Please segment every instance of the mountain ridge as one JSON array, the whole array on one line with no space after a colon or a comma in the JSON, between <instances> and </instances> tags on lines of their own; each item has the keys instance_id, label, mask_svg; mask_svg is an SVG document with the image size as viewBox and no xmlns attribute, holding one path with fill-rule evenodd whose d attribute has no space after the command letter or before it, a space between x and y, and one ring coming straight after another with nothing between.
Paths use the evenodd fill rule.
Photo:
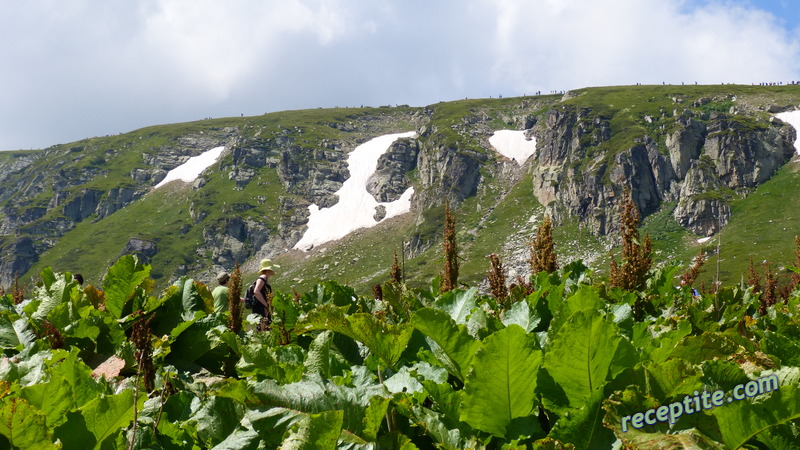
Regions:
<instances>
[{"instance_id":1,"label":"mountain ridge","mask_svg":"<svg viewBox=\"0 0 800 450\"><path fill-rule=\"evenodd\" d=\"M698 252L690 238L717 235L733 218L732 210L793 162L795 130L772 115L800 105L800 87L723 86L638 86L579 89L563 95L444 102L424 107L349 108L305 110L150 127L122 135L90 139L30 152L0 153L0 248L7 256L0 265L0 285L9 285L15 272L30 280L45 265L85 274L96 281L119 254L132 252L153 263L155 280L166 285L183 274L205 280L238 262L249 268L262 256L287 260L282 288L300 287L329 275L360 280L359 287L381 280L381 267L388 271L394 249L407 261L409 274L423 279L436 274L436 251L444 201L455 205L465 254L465 280L479 281L486 251L497 252L516 237L507 267L524 276L524 246L535 225L527 221L533 216L552 215L564 239L560 249L564 255L590 260L600 269L604 255L613 248L617 200L627 186L645 219L657 216L679 227L681 249L673 242L675 258L684 262L688 251ZM346 156L359 144L377 136L414 129L419 137L399 140L380 158L370 193L377 198L388 198L410 186L415 188L409 217L358 234L374 240L372 255L328 259L323 248L304 254L289 249L301 239L312 203L324 208L337 203L336 192L347 178ZM220 159L190 185L151 188L171 170L190 157L217 146L226 147ZM494 152L489 141L495 130L521 130L537 141L536 155L522 165ZM358 243L322 246L331 253L355 254Z\"/></svg>"}]
</instances>

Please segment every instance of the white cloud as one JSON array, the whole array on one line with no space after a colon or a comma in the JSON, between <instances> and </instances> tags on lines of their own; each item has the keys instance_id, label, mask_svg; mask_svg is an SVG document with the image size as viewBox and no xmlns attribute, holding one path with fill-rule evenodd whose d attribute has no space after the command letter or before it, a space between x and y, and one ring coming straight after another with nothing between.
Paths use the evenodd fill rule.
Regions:
<instances>
[{"instance_id":1,"label":"white cloud","mask_svg":"<svg viewBox=\"0 0 800 450\"><path fill-rule=\"evenodd\" d=\"M373 0L155 0L61 1L56 0L6 4L0 20L0 99L0 149L40 147L90 136L128 131L146 125L228 115L255 114L285 109L406 103L418 106L467 97L509 96L601 85L645 83L752 83L800 79L799 25L754 9L752 0L659 0L473 0L469 1Z\"/></svg>"},{"instance_id":2,"label":"white cloud","mask_svg":"<svg viewBox=\"0 0 800 450\"><path fill-rule=\"evenodd\" d=\"M710 2L701 7L693 7L689 2L675 1L643 2L636 0L607 0L600 2L589 0L540 1L507 0L497 3L496 60L493 70L496 83L518 89L567 89L586 86L645 83L675 83L686 82L715 83L726 82L749 83L764 81L787 81L798 76L798 64L793 62L798 54L798 44L784 29L777 26L774 16L739 6Z\"/></svg>"}]
</instances>

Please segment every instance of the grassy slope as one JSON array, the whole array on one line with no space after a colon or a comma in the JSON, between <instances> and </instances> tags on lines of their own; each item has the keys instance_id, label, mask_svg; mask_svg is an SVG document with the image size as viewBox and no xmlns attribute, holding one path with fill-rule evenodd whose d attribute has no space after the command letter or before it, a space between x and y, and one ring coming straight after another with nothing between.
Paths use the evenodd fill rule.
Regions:
<instances>
[{"instance_id":1,"label":"grassy slope","mask_svg":"<svg viewBox=\"0 0 800 450\"><path fill-rule=\"evenodd\" d=\"M29 273L36 273L46 264L61 270L82 271L98 278L109 260L114 260L130 235L159 240L160 253L153 261L156 272L168 277L175 266L198 257L193 248L202 238L202 226L191 226L188 210L190 201L210 213L212 222L231 212L225 205L258 205L242 214L265 216L276 210L279 184L274 170L265 170L243 190L237 191L224 173L212 173L203 189L153 193L133 205L97 223L84 222L51 251ZM673 108L689 107L696 98L707 97L712 100L697 111L728 110L732 104L749 110L765 104L789 105L798 102L800 91L795 87L707 86L635 86L582 89L564 103L593 109L595 113L608 115L614 136L595 151L625 148L635 137L657 129L669 129ZM342 108L283 112L256 117L220 119L145 128L128 134L73 143L69 147L84 146L82 152L121 149L114 176L92 182L102 189L116 187L139 162L141 152L173 143L176 137L214 127L237 126L248 136L263 136L282 130L292 130L299 142L312 150L321 138L358 138L327 126L331 122L345 123L362 114L398 114L396 126L383 132L404 131L412 125L407 115L415 109ZM793 236L800 233L798 218L788 205L796 205L800 192L796 166L786 168L752 195L734 203L734 218L723 233L722 276L735 282L753 254L754 259L786 263L792 258ZM488 268L487 253L496 252L505 258L522 247L534 229L528 218L541 212L541 207L530 194L530 177L526 177L504 195L502 183L488 181L476 196L468 199L456 212L462 256L462 282L479 282ZM359 233L329 246L325 253L293 253L279 258L285 269L274 281L278 289L289 291L294 284L301 292L325 277L353 284L366 294L372 284L386 280L394 250L417 229L407 216ZM431 105L435 112L430 124L465 148L477 148L477 142L453 131L466 116L487 114L490 128L513 128L507 117L519 114L540 115L560 99L560 95L522 98L468 100ZM687 264L700 248L694 236L677 226L672 217L670 204L645 220L643 227L652 234L659 257ZM558 253L562 263L592 254L596 271L604 273L608 261L603 255L608 242L585 234L577 222L567 222L554 230ZM422 255L405 261L406 274L412 285L423 286L442 269L439 243ZM432 239L439 241L442 210L428 210L422 232ZM252 199L269 194L263 206ZM711 260L706 269L706 277L715 263ZM654 119L652 124L644 120L645 114ZM130 224L136 224L135 231L130 233ZM99 154L91 153L95 162ZM505 245L510 236L513 244Z\"/></svg>"},{"instance_id":2,"label":"grassy slope","mask_svg":"<svg viewBox=\"0 0 800 450\"><path fill-rule=\"evenodd\" d=\"M776 265L778 269L794 264L794 237L800 234L800 167L800 163L796 160L785 166L771 179L757 188L755 192L746 198L734 201L732 205L732 218L721 234L721 245L720 278L730 284L739 282L741 274L745 274L751 255L755 264L767 261ZM704 279L711 280L716 270L716 257L712 257L709 261ZM707 245L716 248L716 241Z\"/></svg>"}]
</instances>

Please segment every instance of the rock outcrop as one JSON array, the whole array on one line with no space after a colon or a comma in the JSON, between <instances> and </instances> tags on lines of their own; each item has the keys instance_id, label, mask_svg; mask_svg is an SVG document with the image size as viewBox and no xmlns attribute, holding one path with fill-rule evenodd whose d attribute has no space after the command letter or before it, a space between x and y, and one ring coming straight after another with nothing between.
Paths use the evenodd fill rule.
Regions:
<instances>
[{"instance_id":1,"label":"rock outcrop","mask_svg":"<svg viewBox=\"0 0 800 450\"><path fill-rule=\"evenodd\" d=\"M743 197L769 178L793 156L795 132L791 127L766 115L786 107L760 104L735 104L728 96L686 100L676 94L668 103L632 119L611 106L579 101L579 94L562 97L518 99L488 107L481 101L456 102L423 108L368 109L298 114L298 124L277 115L264 120L243 118L236 126L190 125L185 133L145 131L128 141L122 138L93 140L36 151L0 155L0 249L6 256L0 262L0 284L7 285L16 273L23 273L82 221L102 221L144 197L172 169L213 147L226 146L222 158L190 186L179 190L181 220L170 224L170 232L195 238L197 259L164 271L164 275L209 273L265 257L274 257L289 250L303 237L311 203L323 209L339 202L335 193L348 177L347 156L357 145L382 134L415 130L418 137L396 140L378 161L376 173L368 180L367 190L379 202L395 201L413 185L412 210L417 228L409 237L408 254L417 254L439 240L437 215L445 201L454 206L481 192L498 192L498 201L523 177L532 179L531 193L558 223L575 217L596 236L615 234L620 199L628 189L642 214L646 216L669 204L676 222L702 237L718 232L730 219L732 200ZM521 166L497 155L488 140L496 128L520 129L537 141L537 153ZM147 262L170 245L165 241L131 238L123 248L110 250L137 254ZM375 208L376 221L386 216L386 209ZM132 228L130 236L151 236ZM628 125L619 127L620 113Z\"/></svg>"},{"instance_id":2,"label":"rock outcrop","mask_svg":"<svg viewBox=\"0 0 800 450\"><path fill-rule=\"evenodd\" d=\"M534 178L534 194L557 221L565 216L578 217L596 235L611 233L607 223L616 215L616 204L626 189L630 191L641 213L647 215L658 210L664 201L678 201L674 216L679 223L694 233L705 236L718 232L729 220L732 195L747 195L748 190L769 179L777 169L789 160L793 152L793 130L781 123L760 121L747 117L714 113L706 117L694 117L687 111L680 113L672 123L672 128L661 136L642 136L626 150L593 154L594 149L610 139L609 126L600 115L593 118L591 110L562 107L550 111L545 120L533 127L540 148L532 170Z\"/></svg>"}]
</instances>

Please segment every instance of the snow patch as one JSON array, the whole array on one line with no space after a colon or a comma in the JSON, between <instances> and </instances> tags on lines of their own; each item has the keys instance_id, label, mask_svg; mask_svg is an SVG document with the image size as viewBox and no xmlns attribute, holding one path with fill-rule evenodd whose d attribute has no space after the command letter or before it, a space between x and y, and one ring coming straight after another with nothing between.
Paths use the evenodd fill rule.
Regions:
<instances>
[{"instance_id":1,"label":"snow patch","mask_svg":"<svg viewBox=\"0 0 800 450\"><path fill-rule=\"evenodd\" d=\"M514 159L521 167L529 157L536 153L536 140L534 136L527 140L525 135L525 131L513 130L497 130L489 139L489 143L494 147L497 152L510 159Z\"/></svg>"},{"instance_id":2,"label":"snow patch","mask_svg":"<svg viewBox=\"0 0 800 450\"><path fill-rule=\"evenodd\" d=\"M340 239L357 229L372 227L380 223L374 219L377 206L385 206L386 214L382 221L409 212L411 207L410 200L414 192L413 187L409 187L397 201L380 203L366 190L367 180L376 170L379 157L385 153L393 142L400 138L412 137L416 135L414 131L380 136L358 146L350 154L347 160L350 176L335 194L339 197L338 203L328 208L319 208L315 203L309 206L310 215L306 232L293 248L305 251L330 241Z\"/></svg>"},{"instance_id":3,"label":"snow patch","mask_svg":"<svg viewBox=\"0 0 800 450\"><path fill-rule=\"evenodd\" d=\"M202 172L218 160L224 150L224 146L214 148L194 157L189 158L186 162L168 172L165 178L156 185L154 189L161 187L172 181L179 180L188 183L192 182L197 179Z\"/></svg>"},{"instance_id":4,"label":"snow patch","mask_svg":"<svg viewBox=\"0 0 800 450\"><path fill-rule=\"evenodd\" d=\"M775 114L775 118L776 117L785 122L791 125L795 130L797 135L794 144L795 149L797 154L800 155L800 110L796 110L794 111L789 111L781 113Z\"/></svg>"},{"instance_id":5,"label":"snow patch","mask_svg":"<svg viewBox=\"0 0 800 450\"><path fill-rule=\"evenodd\" d=\"M705 237L703 238L697 239L696 243L697 242L699 244L703 244L711 240L713 238L711 237Z\"/></svg>"}]
</instances>

